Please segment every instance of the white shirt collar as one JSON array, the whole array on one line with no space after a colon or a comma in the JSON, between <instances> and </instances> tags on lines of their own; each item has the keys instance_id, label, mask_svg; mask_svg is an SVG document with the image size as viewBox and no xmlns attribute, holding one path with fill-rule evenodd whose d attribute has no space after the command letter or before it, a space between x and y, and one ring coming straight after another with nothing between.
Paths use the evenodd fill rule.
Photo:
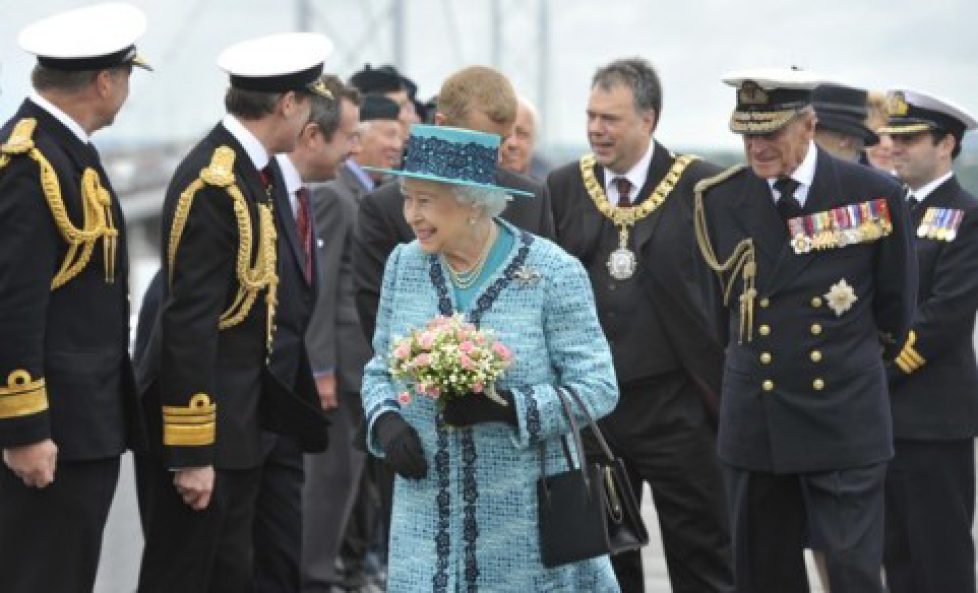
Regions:
<instances>
[{"instance_id":1,"label":"white shirt collar","mask_svg":"<svg viewBox=\"0 0 978 593\"><path fill-rule=\"evenodd\" d=\"M29 99L54 117L66 127L84 144L90 143L90 137L78 123L62 110L35 91L31 93Z\"/></svg>"},{"instance_id":2,"label":"white shirt collar","mask_svg":"<svg viewBox=\"0 0 978 593\"><path fill-rule=\"evenodd\" d=\"M296 192L303 186L303 183L300 174L289 156L281 153L276 155L276 159L281 169L292 209L294 215L296 214L298 205Z\"/></svg>"},{"instance_id":3,"label":"white shirt collar","mask_svg":"<svg viewBox=\"0 0 978 593\"><path fill-rule=\"evenodd\" d=\"M269 162L269 154L261 143L237 118L228 113L222 120L222 124L228 131L242 146L257 170L262 170Z\"/></svg>"},{"instance_id":4,"label":"white shirt collar","mask_svg":"<svg viewBox=\"0 0 978 593\"><path fill-rule=\"evenodd\" d=\"M654 140L650 139L649 146L642 158L628 171L624 175L632 185L632 191L631 198L633 203L638 196L638 193L645 184L647 177L655 146ZM610 203L617 205L619 200L619 196L617 186L613 181L615 178L623 176L614 172L607 168L604 168L604 176L605 192Z\"/></svg>"},{"instance_id":5,"label":"white shirt collar","mask_svg":"<svg viewBox=\"0 0 978 593\"><path fill-rule=\"evenodd\" d=\"M935 190L953 176L953 171L948 171L947 173L929 182L916 190L912 190L908 193L908 197L913 197L922 202Z\"/></svg>"},{"instance_id":6,"label":"white shirt collar","mask_svg":"<svg viewBox=\"0 0 978 593\"><path fill-rule=\"evenodd\" d=\"M809 190L813 182L817 161L817 149L814 141L811 141L808 148L806 155L801 164L794 170L790 176L792 179L799 183L799 187L794 191L794 196L802 207L805 205ZM767 181L771 190L775 203L780 197L780 193L773 187L778 178L769 178Z\"/></svg>"}]
</instances>

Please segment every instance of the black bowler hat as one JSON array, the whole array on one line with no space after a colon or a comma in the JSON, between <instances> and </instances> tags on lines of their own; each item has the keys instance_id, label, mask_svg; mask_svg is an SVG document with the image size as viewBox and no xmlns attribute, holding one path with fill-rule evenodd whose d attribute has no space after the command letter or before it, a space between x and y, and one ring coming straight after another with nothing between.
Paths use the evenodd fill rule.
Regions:
<instances>
[{"instance_id":1,"label":"black bowler hat","mask_svg":"<svg viewBox=\"0 0 978 593\"><path fill-rule=\"evenodd\" d=\"M363 96L360 106L360 121L385 120L398 120L400 108L398 104L392 100L382 95L376 94L368 94Z\"/></svg>"},{"instance_id":2,"label":"black bowler hat","mask_svg":"<svg viewBox=\"0 0 978 593\"><path fill-rule=\"evenodd\" d=\"M905 90L892 90L887 94L888 123L878 132L892 135L913 134L928 131L940 131L952 134L959 142L966 131L975 129L978 123L973 116L962 108L949 101L919 91Z\"/></svg>"},{"instance_id":3,"label":"black bowler hat","mask_svg":"<svg viewBox=\"0 0 978 593\"><path fill-rule=\"evenodd\" d=\"M866 146L871 146L877 144L879 140L878 136L865 125L868 114L867 100L868 94L866 90L833 83L828 83L820 85L814 89L812 97L818 121L818 127L827 130L855 137L861 138Z\"/></svg>"},{"instance_id":4,"label":"black bowler hat","mask_svg":"<svg viewBox=\"0 0 978 593\"><path fill-rule=\"evenodd\" d=\"M820 83L820 78L809 72L797 69L768 68L737 71L725 75L722 80L737 89L737 104L730 120L730 129L736 134L766 134L776 131L790 122L797 113L812 103L812 90Z\"/></svg>"},{"instance_id":5,"label":"black bowler hat","mask_svg":"<svg viewBox=\"0 0 978 593\"><path fill-rule=\"evenodd\" d=\"M388 66L374 69L368 63L362 70L354 74L349 81L350 85L356 87L362 94L378 93L380 94L399 91L405 88L403 84L401 76L393 68Z\"/></svg>"}]
</instances>

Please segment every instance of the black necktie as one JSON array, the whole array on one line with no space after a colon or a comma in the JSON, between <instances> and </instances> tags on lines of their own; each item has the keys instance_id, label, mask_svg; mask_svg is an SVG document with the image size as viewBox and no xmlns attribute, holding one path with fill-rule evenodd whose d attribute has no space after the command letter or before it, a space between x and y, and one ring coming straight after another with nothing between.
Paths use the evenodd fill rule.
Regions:
<instances>
[{"instance_id":1,"label":"black necktie","mask_svg":"<svg viewBox=\"0 0 978 593\"><path fill-rule=\"evenodd\" d=\"M774 188L779 192L780 196L777 202L777 210L783 221L787 222L789 219L797 217L801 215L802 208L794 194L800 184L792 178L786 177L780 177L774 184Z\"/></svg>"},{"instance_id":2,"label":"black necktie","mask_svg":"<svg viewBox=\"0 0 978 593\"><path fill-rule=\"evenodd\" d=\"M620 176L614 178L612 181L616 186L619 196L617 205L620 207L631 207L632 203L630 197L632 186L631 182L625 177Z\"/></svg>"}]
</instances>

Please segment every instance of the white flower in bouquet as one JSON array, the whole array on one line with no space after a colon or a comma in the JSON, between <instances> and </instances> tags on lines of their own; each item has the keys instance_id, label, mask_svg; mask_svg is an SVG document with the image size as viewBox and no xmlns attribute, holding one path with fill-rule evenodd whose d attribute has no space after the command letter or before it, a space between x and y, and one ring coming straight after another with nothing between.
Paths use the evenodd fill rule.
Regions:
<instances>
[{"instance_id":1,"label":"white flower in bouquet","mask_svg":"<svg viewBox=\"0 0 978 593\"><path fill-rule=\"evenodd\" d=\"M410 335L396 340L391 350L389 370L393 378L402 382L417 394L429 397L443 404L447 398L462 397L471 394L484 394L497 403L508 405L495 393L495 383L512 363L513 355L509 348L496 339L492 330L481 330L457 314L452 316L439 316L433 319L423 328L413 330ZM403 391L398 398L403 405L411 401L411 391Z\"/></svg>"}]
</instances>

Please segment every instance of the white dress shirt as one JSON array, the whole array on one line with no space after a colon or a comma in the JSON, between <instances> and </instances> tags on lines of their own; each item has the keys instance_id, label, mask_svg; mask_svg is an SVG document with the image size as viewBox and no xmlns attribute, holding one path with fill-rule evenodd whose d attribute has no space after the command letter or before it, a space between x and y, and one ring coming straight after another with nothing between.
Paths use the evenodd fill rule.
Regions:
<instances>
[{"instance_id":1,"label":"white dress shirt","mask_svg":"<svg viewBox=\"0 0 978 593\"><path fill-rule=\"evenodd\" d=\"M628 179L632 186L632 191L630 195L630 201L634 204L638 197L638 193L645 184L653 154L655 145L654 141L650 140L648 148L642 158L628 171L623 175L614 172L607 168L603 168L604 176L605 193L609 201L612 205L617 206L619 202L619 195L617 187L613 180L619 177L624 177Z\"/></svg>"},{"instance_id":2,"label":"white dress shirt","mask_svg":"<svg viewBox=\"0 0 978 593\"><path fill-rule=\"evenodd\" d=\"M799 187L795 190L794 195L801 207L805 206L809 191L813 182L817 160L817 149L813 140L809 146L805 157L800 165L791 173L790 178L799 183ZM778 178L769 178L767 181L771 190L775 204L780 198L780 192L775 189L774 185Z\"/></svg>"},{"instance_id":3,"label":"white dress shirt","mask_svg":"<svg viewBox=\"0 0 978 593\"><path fill-rule=\"evenodd\" d=\"M69 129L84 144L90 143L90 137L78 123L58 107L46 99L37 92L33 92L29 97L32 102L46 111Z\"/></svg>"},{"instance_id":4,"label":"white dress shirt","mask_svg":"<svg viewBox=\"0 0 978 593\"><path fill-rule=\"evenodd\" d=\"M257 170L260 171L266 167L270 159L268 152L258 139L233 115L227 114L222 120L222 124L241 145Z\"/></svg>"},{"instance_id":5,"label":"white dress shirt","mask_svg":"<svg viewBox=\"0 0 978 593\"><path fill-rule=\"evenodd\" d=\"M947 173L929 182L916 190L911 190L908 194L908 198L916 198L919 202L923 202L931 193L953 176L953 171L948 171Z\"/></svg>"},{"instance_id":6,"label":"white dress shirt","mask_svg":"<svg viewBox=\"0 0 978 593\"><path fill-rule=\"evenodd\" d=\"M287 154L276 154L276 159L282 171L284 179L286 190L289 197L290 204L294 218L297 217L298 205L297 196L297 192L303 185L301 177L295 166Z\"/></svg>"}]
</instances>

